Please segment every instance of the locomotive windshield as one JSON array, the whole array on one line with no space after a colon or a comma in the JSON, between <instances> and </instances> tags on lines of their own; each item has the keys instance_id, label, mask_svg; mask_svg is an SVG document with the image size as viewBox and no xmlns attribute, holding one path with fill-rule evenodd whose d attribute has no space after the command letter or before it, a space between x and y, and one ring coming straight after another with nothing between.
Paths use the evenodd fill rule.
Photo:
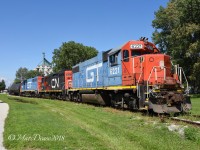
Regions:
<instances>
[{"instance_id":1,"label":"locomotive windshield","mask_svg":"<svg viewBox=\"0 0 200 150\"><path fill-rule=\"evenodd\" d=\"M133 57L141 55L141 51L137 50L132 50L131 53L132 58Z\"/></svg>"},{"instance_id":2,"label":"locomotive windshield","mask_svg":"<svg viewBox=\"0 0 200 150\"><path fill-rule=\"evenodd\" d=\"M146 54L149 54L149 52L143 51L145 52L141 52L140 50L132 50L131 52L131 56L134 57Z\"/></svg>"}]
</instances>

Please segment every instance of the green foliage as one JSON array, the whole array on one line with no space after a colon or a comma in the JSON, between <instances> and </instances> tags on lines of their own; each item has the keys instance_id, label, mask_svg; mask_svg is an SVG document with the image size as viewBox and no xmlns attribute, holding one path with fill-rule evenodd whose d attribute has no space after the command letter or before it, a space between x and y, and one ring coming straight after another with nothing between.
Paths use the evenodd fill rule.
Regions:
<instances>
[{"instance_id":1,"label":"green foliage","mask_svg":"<svg viewBox=\"0 0 200 150\"><path fill-rule=\"evenodd\" d=\"M20 67L16 72L16 79L20 80L24 80L25 79L28 72L28 69L26 67L22 68L24 67Z\"/></svg>"},{"instance_id":2,"label":"green foliage","mask_svg":"<svg viewBox=\"0 0 200 150\"><path fill-rule=\"evenodd\" d=\"M65 43L67 42L62 43L62 45L58 48L60 49L54 49L53 56L53 62L54 66L53 70L56 72L61 70L64 69L71 69L72 67L80 62L82 62L93 57L97 55L98 52L95 48L91 47L82 45L84 44L73 42L75 41L68 41L70 42Z\"/></svg>"},{"instance_id":3,"label":"green foliage","mask_svg":"<svg viewBox=\"0 0 200 150\"><path fill-rule=\"evenodd\" d=\"M5 82L3 79L0 83L0 91L5 90L6 87Z\"/></svg>"},{"instance_id":4,"label":"green foliage","mask_svg":"<svg viewBox=\"0 0 200 150\"><path fill-rule=\"evenodd\" d=\"M175 63L179 64L184 68L186 75L189 79L190 83L198 90L200 87L200 80L199 76L200 64L200 10L199 12L200 4L200 0L171 0L168 4L166 8L160 7L158 11L155 14L155 18L152 23L155 30L153 34L153 41L160 47L161 51L166 52L173 57Z\"/></svg>"},{"instance_id":5,"label":"green foliage","mask_svg":"<svg viewBox=\"0 0 200 150\"><path fill-rule=\"evenodd\" d=\"M42 72L40 72L36 70L29 70L26 76L26 78L32 78L38 76L42 76Z\"/></svg>"},{"instance_id":6,"label":"green foliage","mask_svg":"<svg viewBox=\"0 0 200 150\"><path fill-rule=\"evenodd\" d=\"M21 82L21 80L23 80L37 76L43 75L41 74L43 73L36 70L28 70L25 66L24 68L20 67L16 72L16 78L14 82L17 83Z\"/></svg>"}]
</instances>

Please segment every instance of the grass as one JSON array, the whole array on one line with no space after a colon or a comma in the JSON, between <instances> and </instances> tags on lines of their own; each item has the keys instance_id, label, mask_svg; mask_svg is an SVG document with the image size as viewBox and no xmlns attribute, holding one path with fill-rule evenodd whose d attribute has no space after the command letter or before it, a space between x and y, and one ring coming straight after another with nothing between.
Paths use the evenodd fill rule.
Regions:
<instances>
[{"instance_id":1,"label":"grass","mask_svg":"<svg viewBox=\"0 0 200 150\"><path fill-rule=\"evenodd\" d=\"M198 94L194 95L191 96L192 110L189 112L192 112L188 115L179 116L181 117L181 118L190 120L195 121L200 121L200 118L199 117L193 116L191 115L200 115L200 95Z\"/></svg>"},{"instance_id":2,"label":"grass","mask_svg":"<svg viewBox=\"0 0 200 150\"><path fill-rule=\"evenodd\" d=\"M200 149L200 129L188 127L185 138L181 137L178 133L168 131L166 124L160 123L156 117L151 117L153 118L143 116L139 113L134 113L126 111L121 111L106 107L96 107L89 105L69 102L39 99L29 98L13 97L5 95L0 95L0 99L9 104L10 108L8 117L6 120L6 125L4 135L4 144L7 149L22 150L30 150L35 149L39 150L48 149L54 150L73 149L79 149L83 150L94 149L102 150L111 149L115 150L134 149L138 150L149 149L160 149L164 150L173 149Z\"/></svg>"},{"instance_id":3,"label":"grass","mask_svg":"<svg viewBox=\"0 0 200 150\"><path fill-rule=\"evenodd\" d=\"M198 96L192 96L191 99L192 104L192 108L191 113L193 114L200 115L200 96L196 97Z\"/></svg>"}]
</instances>

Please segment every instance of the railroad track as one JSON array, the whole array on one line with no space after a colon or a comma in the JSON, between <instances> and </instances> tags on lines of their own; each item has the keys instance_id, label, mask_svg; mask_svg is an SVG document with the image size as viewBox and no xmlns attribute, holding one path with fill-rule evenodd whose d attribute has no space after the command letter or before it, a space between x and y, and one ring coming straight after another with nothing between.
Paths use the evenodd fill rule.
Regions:
<instances>
[{"instance_id":1,"label":"railroad track","mask_svg":"<svg viewBox=\"0 0 200 150\"><path fill-rule=\"evenodd\" d=\"M200 121L193 121L186 119L184 119L176 117L170 117L169 119L180 122L184 122L190 124L200 127ZM200 116L199 117L200 119Z\"/></svg>"},{"instance_id":2,"label":"railroad track","mask_svg":"<svg viewBox=\"0 0 200 150\"><path fill-rule=\"evenodd\" d=\"M199 127L200 127L200 121L200 115L188 115L188 117L192 117L197 118L199 119L199 121L193 121L187 118L186 120L185 118L171 117L163 115L158 115L158 117L159 117L161 122L165 122L165 119L169 119L173 121L179 122L183 122L189 124Z\"/></svg>"}]
</instances>

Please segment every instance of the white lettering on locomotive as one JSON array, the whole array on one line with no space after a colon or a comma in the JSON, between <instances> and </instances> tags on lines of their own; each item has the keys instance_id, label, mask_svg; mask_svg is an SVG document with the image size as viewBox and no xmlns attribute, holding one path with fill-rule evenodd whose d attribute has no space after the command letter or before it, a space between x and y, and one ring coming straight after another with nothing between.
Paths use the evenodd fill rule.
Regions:
<instances>
[{"instance_id":1,"label":"white lettering on locomotive","mask_svg":"<svg viewBox=\"0 0 200 150\"><path fill-rule=\"evenodd\" d=\"M28 82L27 85L27 89L31 89L32 82Z\"/></svg>"},{"instance_id":2,"label":"white lettering on locomotive","mask_svg":"<svg viewBox=\"0 0 200 150\"><path fill-rule=\"evenodd\" d=\"M110 75L114 75L119 74L119 67L112 67L114 68L110 68Z\"/></svg>"},{"instance_id":3,"label":"white lettering on locomotive","mask_svg":"<svg viewBox=\"0 0 200 150\"><path fill-rule=\"evenodd\" d=\"M96 80L99 81L99 77L98 72L99 68L102 67L102 63L99 63L97 64L86 68L86 81L87 83L94 82L94 78L95 76L94 71L90 71L96 69L96 73L97 71L96 76Z\"/></svg>"},{"instance_id":4,"label":"white lettering on locomotive","mask_svg":"<svg viewBox=\"0 0 200 150\"><path fill-rule=\"evenodd\" d=\"M54 78L51 80L51 87L53 88L57 88L55 87L59 88L59 77L58 79Z\"/></svg>"},{"instance_id":5,"label":"white lettering on locomotive","mask_svg":"<svg viewBox=\"0 0 200 150\"><path fill-rule=\"evenodd\" d=\"M137 48L142 49L143 48L142 44L133 44L129 46L131 47L129 48L134 49L139 49Z\"/></svg>"}]
</instances>

